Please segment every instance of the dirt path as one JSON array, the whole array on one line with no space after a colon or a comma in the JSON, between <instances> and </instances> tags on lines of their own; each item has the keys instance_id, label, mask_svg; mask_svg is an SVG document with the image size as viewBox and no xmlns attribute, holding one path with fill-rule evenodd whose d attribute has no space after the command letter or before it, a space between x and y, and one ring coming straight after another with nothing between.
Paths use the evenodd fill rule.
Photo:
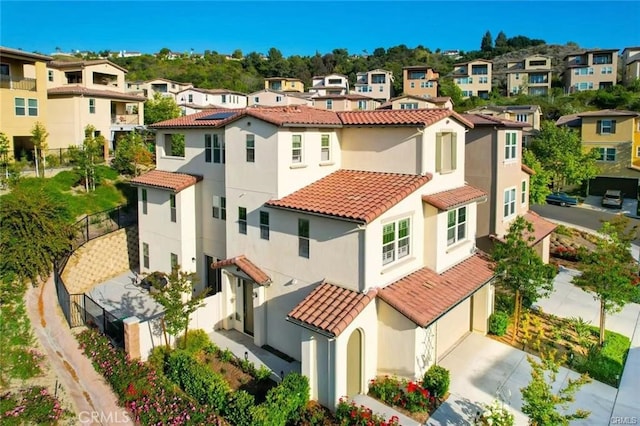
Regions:
<instances>
[{"instance_id":1,"label":"dirt path","mask_svg":"<svg viewBox=\"0 0 640 426\"><path fill-rule=\"evenodd\" d=\"M27 291L26 296L27 312L31 321L35 334L46 354L51 366L73 403L79 424L86 425L133 425L127 412L118 405L116 396L103 378L94 369L89 359L83 355L59 307L53 278L51 276L48 281L37 288L30 287Z\"/></svg>"}]
</instances>

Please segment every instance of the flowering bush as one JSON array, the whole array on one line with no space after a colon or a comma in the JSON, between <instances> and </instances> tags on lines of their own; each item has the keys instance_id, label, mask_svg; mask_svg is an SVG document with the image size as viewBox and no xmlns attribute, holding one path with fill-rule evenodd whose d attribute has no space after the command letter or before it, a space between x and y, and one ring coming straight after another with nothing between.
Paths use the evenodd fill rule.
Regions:
<instances>
[{"instance_id":1,"label":"flowering bush","mask_svg":"<svg viewBox=\"0 0 640 426\"><path fill-rule=\"evenodd\" d=\"M495 400L490 404L484 404L483 406L484 410L478 420L478 425L503 426L514 426L514 417L512 413L507 410L501 402Z\"/></svg>"},{"instance_id":2,"label":"flowering bush","mask_svg":"<svg viewBox=\"0 0 640 426\"><path fill-rule=\"evenodd\" d=\"M70 415L70 413L62 408L57 398L50 394L46 388L38 386L34 386L15 394L9 393L0 396L0 419L4 419L0 423L5 424L55 424L62 418Z\"/></svg>"},{"instance_id":3,"label":"flowering bush","mask_svg":"<svg viewBox=\"0 0 640 426\"><path fill-rule=\"evenodd\" d=\"M578 260L578 252L575 248L562 246L563 245L558 245L551 249L550 253L552 256L571 261L575 261Z\"/></svg>"},{"instance_id":4,"label":"flowering bush","mask_svg":"<svg viewBox=\"0 0 640 426\"><path fill-rule=\"evenodd\" d=\"M340 398L336 411L335 416L341 426L399 426L399 417L393 416L387 421L383 416L373 413L371 409L361 405L359 406L352 402L348 402L348 400L344 398Z\"/></svg>"},{"instance_id":5,"label":"flowering bush","mask_svg":"<svg viewBox=\"0 0 640 426\"><path fill-rule=\"evenodd\" d=\"M429 412L435 405L435 398L424 388L415 382L388 376L371 380L369 386L369 394L387 404L403 408L411 413L420 412Z\"/></svg>"},{"instance_id":6,"label":"flowering bush","mask_svg":"<svg viewBox=\"0 0 640 426\"><path fill-rule=\"evenodd\" d=\"M142 362L131 360L121 351L113 347L109 342L107 338L94 329L84 331L77 336L81 348L87 356L91 359L95 369L104 376L110 384L120 401L131 414L136 424L195 425L204 424L219 425L223 423L210 406L195 402L180 390L164 376L158 375L154 368Z\"/></svg>"}]
</instances>

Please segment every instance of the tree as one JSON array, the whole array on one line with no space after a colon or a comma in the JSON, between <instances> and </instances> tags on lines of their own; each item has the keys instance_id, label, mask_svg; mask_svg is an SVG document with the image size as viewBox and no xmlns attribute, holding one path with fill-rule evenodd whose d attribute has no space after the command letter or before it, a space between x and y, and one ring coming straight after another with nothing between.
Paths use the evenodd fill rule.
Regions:
<instances>
[{"instance_id":1,"label":"tree","mask_svg":"<svg viewBox=\"0 0 640 426\"><path fill-rule=\"evenodd\" d=\"M182 271L178 264L172 268L172 272L166 277L166 284L164 285L157 280L152 283L154 287L157 291L151 293L154 299L164 307L164 315L162 319L162 324L167 348L169 345L169 341L167 337L167 332L173 336L177 336L184 331L184 348L187 348L187 335L190 317L197 309L203 305L203 299L207 292L203 292L197 295L193 295L193 284L197 281L197 276L193 273Z\"/></svg>"},{"instance_id":2,"label":"tree","mask_svg":"<svg viewBox=\"0 0 640 426\"><path fill-rule=\"evenodd\" d=\"M31 131L31 140L34 146L34 157L36 169L36 176L45 177L45 165L44 160L45 156L43 152L47 150L47 145L46 140L49 135L44 125L40 122L36 122L34 126ZM42 168L41 174L40 172L40 168Z\"/></svg>"},{"instance_id":3,"label":"tree","mask_svg":"<svg viewBox=\"0 0 640 426\"><path fill-rule=\"evenodd\" d=\"M243 57L243 55L242 50L238 49L235 49L232 54L231 57L235 59L242 59Z\"/></svg>"},{"instance_id":4,"label":"tree","mask_svg":"<svg viewBox=\"0 0 640 426\"><path fill-rule=\"evenodd\" d=\"M531 368L531 382L521 390L523 402L522 412L529 416L529 424L533 426L544 426L548 425L563 426L568 426L571 420L586 419L591 412L580 409L571 414L565 414L559 411L559 407L565 409L575 398L575 394L583 385L592 382L587 374L583 374L577 379L568 379L565 386L554 393L553 388L559 368L559 363L555 358L555 352L547 354L541 354L541 361L536 361L532 356L526 356Z\"/></svg>"},{"instance_id":5,"label":"tree","mask_svg":"<svg viewBox=\"0 0 640 426\"><path fill-rule=\"evenodd\" d=\"M608 222L604 222L599 232L600 236L594 251L581 250L579 254L584 266L581 275L573 278L572 283L593 294L594 298L600 301L599 346L603 345L605 341L606 323L606 315L620 311L634 296L639 289L635 284L638 273L638 265L633 261L630 251L631 241L637 236L637 226L629 227L629 219L619 214Z\"/></svg>"},{"instance_id":6,"label":"tree","mask_svg":"<svg viewBox=\"0 0 640 426\"><path fill-rule=\"evenodd\" d=\"M501 53L505 53L508 49L507 39L506 34L502 31L500 31L496 37L495 40L495 48L501 55Z\"/></svg>"},{"instance_id":7,"label":"tree","mask_svg":"<svg viewBox=\"0 0 640 426\"><path fill-rule=\"evenodd\" d=\"M530 148L544 169L548 171L553 179L554 190L559 190L565 185L576 185L595 176L598 172L596 161L598 155L596 150L585 153L582 147L581 139L577 132L565 126L557 127L553 121L543 121L540 132L533 138Z\"/></svg>"},{"instance_id":8,"label":"tree","mask_svg":"<svg viewBox=\"0 0 640 426\"><path fill-rule=\"evenodd\" d=\"M481 51L484 52L491 52L493 49L493 41L491 33L487 30L483 37L482 36L481 45Z\"/></svg>"},{"instance_id":9,"label":"tree","mask_svg":"<svg viewBox=\"0 0 640 426\"><path fill-rule=\"evenodd\" d=\"M514 294L514 329L512 341L514 341L519 329L519 320L524 299L533 304L540 297L548 295L553 290L553 278L555 274L555 270L553 266L545 264L531 245L534 239L534 232L533 225L521 216L518 216L509 227L509 231L504 237L504 241L496 243L493 253L494 267L498 283Z\"/></svg>"},{"instance_id":10,"label":"tree","mask_svg":"<svg viewBox=\"0 0 640 426\"><path fill-rule=\"evenodd\" d=\"M83 177L86 192L95 190L96 180L96 165L101 159L101 153L105 143L105 139L102 135L95 137L95 127L91 125L87 125L85 129L85 137L82 148L73 146L69 148L70 155L76 166L76 169L80 171Z\"/></svg>"},{"instance_id":11,"label":"tree","mask_svg":"<svg viewBox=\"0 0 640 426\"><path fill-rule=\"evenodd\" d=\"M153 160L152 154L149 150L142 135L135 132L129 132L118 140L112 165L119 173L134 176L138 176L140 172L140 166L152 164Z\"/></svg>"},{"instance_id":12,"label":"tree","mask_svg":"<svg viewBox=\"0 0 640 426\"><path fill-rule=\"evenodd\" d=\"M181 111L175 100L171 97L166 97L157 92L155 92L153 98L146 101L144 107L144 123L147 125L174 118L180 117Z\"/></svg>"},{"instance_id":13,"label":"tree","mask_svg":"<svg viewBox=\"0 0 640 426\"><path fill-rule=\"evenodd\" d=\"M13 274L22 282L29 279L35 287L39 278L43 278L49 275L52 269L52 261L63 254L69 249L73 233L68 223L69 215L65 206L52 198L41 185L30 187L17 187L10 193L2 197L0 208L0 267L1 274Z\"/></svg>"},{"instance_id":14,"label":"tree","mask_svg":"<svg viewBox=\"0 0 640 426\"><path fill-rule=\"evenodd\" d=\"M4 169L4 179L8 181L9 175L9 159L10 145L10 141L6 134L0 131L0 162Z\"/></svg>"},{"instance_id":15,"label":"tree","mask_svg":"<svg viewBox=\"0 0 640 426\"><path fill-rule=\"evenodd\" d=\"M542 204L545 202L546 198L551 192L548 187L550 179L549 173L545 170L532 152L528 149L523 149L523 163L534 171L534 174L530 176L529 183L529 204Z\"/></svg>"}]
</instances>

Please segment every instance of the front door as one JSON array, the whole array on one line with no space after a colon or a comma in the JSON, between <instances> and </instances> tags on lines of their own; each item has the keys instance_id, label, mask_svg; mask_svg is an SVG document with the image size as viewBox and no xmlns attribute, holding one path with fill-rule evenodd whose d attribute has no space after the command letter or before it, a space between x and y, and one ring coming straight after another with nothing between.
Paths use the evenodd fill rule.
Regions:
<instances>
[{"instance_id":1,"label":"front door","mask_svg":"<svg viewBox=\"0 0 640 426\"><path fill-rule=\"evenodd\" d=\"M253 296L253 282L245 280L242 280L243 284L243 296L244 328L243 332L252 336L253 336L254 332L254 319Z\"/></svg>"},{"instance_id":2,"label":"front door","mask_svg":"<svg viewBox=\"0 0 640 426\"><path fill-rule=\"evenodd\" d=\"M362 335L360 329L354 330L349 338L347 345L347 396L351 397L362 392Z\"/></svg>"}]
</instances>

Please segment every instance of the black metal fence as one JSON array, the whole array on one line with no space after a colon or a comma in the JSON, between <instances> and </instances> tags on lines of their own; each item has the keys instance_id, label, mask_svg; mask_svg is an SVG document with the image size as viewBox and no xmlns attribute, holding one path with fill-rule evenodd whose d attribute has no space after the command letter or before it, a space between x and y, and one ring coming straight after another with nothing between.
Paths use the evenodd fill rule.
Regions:
<instances>
[{"instance_id":1,"label":"black metal fence","mask_svg":"<svg viewBox=\"0 0 640 426\"><path fill-rule=\"evenodd\" d=\"M84 308L81 310L83 317L84 324L90 327L97 327L103 334L107 335L116 346L124 347L124 328L123 321L115 316L86 294L84 294L83 302Z\"/></svg>"}]
</instances>

